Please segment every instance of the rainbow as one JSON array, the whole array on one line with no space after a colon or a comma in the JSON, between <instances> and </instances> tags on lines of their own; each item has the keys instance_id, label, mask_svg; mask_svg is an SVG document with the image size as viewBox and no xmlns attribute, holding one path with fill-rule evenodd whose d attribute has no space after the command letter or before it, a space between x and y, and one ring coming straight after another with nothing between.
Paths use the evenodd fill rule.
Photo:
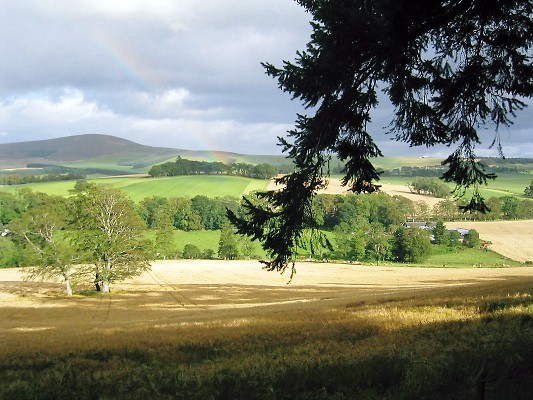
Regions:
<instances>
[{"instance_id":1,"label":"rainbow","mask_svg":"<svg viewBox=\"0 0 533 400\"><path fill-rule=\"evenodd\" d=\"M167 89L155 73L139 54L132 50L133 46L127 46L125 43L106 31L101 29L88 32L89 39L99 54L109 61L118 68L138 86L144 92L149 93L162 94ZM227 157L214 150L215 146L209 141L201 127L193 123L189 124L185 120L180 130L182 136L186 136L196 144L198 149L205 151L209 154L209 158L215 161L225 162ZM176 131L176 135L180 134Z\"/></svg>"},{"instance_id":2,"label":"rainbow","mask_svg":"<svg viewBox=\"0 0 533 400\"><path fill-rule=\"evenodd\" d=\"M150 68L142 59L123 43L108 33L103 30L95 30L89 33L89 38L97 50L106 58L121 70L144 90L148 92L159 91L162 85L159 80Z\"/></svg>"}]
</instances>

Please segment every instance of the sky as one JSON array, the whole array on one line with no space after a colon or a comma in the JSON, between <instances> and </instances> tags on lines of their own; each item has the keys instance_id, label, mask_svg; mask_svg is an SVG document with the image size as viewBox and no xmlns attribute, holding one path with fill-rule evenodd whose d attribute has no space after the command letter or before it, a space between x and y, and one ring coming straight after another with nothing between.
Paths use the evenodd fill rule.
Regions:
<instances>
[{"instance_id":1,"label":"sky","mask_svg":"<svg viewBox=\"0 0 533 400\"><path fill-rule=\"evenodd\" d=\"M304 50L311 32L310 15L293 0L15 0L0 0L0 144L93 133L113 135L142 144L192 150L218 150L249 154L281 154L278 139L294 126L297 113L306 113L300 103L278 89L277 82L265 74L260 62L268 62L281 67L283 60L293 60L297 50ZM372 129L378 144L386 156L445 156L451 149L433 148L412 149L383 134L393 111L383 103L376 111ZM499 129L505 155L509 157L533 157L533 114L530 107L521 113L512 128ZM497 155L496 151L488 149L494 132L488 132L489 140L478 147L479 155Z\"/></svg>"}]
</instances>

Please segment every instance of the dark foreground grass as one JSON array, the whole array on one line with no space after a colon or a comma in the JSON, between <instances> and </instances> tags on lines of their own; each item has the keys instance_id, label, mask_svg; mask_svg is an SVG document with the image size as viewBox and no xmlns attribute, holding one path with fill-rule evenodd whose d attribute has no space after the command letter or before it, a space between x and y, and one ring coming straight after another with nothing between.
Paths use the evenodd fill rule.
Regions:
<instances>
[{"instance_id":1,"label":"dark foreground grass","mask_svg":"<svg viewBox=\"0 0 533 400\"><path fill-rule=\"evenodd\" d=\"M141 333L123 332L123 345L105 346L95 340L93 347L68 348L43 354L8 354L0 359L0 399L476 399L530 399L533 392L533 313L532 282L516 283L511 293L508 286L442 293L401 300L391 300L374 304L360 303L331 308L263 314L244 318L158 328L148 328Z\"/></svg>"}]
</instances>

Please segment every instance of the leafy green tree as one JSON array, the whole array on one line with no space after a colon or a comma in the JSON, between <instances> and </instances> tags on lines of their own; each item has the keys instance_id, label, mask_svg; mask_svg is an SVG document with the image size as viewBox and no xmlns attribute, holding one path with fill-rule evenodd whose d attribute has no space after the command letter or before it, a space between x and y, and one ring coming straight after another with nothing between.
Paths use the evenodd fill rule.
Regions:
<instances>
[{"instance_id":1,"label":"leafy green tree","mask_svg":"<svg viewBox=\"0 0 533 400\"><path fill-rule=\"evenodd\" d=\"M407 215L414 206L411 200L401 196L396 196L392 197L384 193L375 193L377 194L368 195L375 205L376 213L375 211L376 218L372 222L378 222L386 228L403 223L407 220Z\"/></svg>"},{"instance_id":2,"label":"leafy green tree","mask_svg":"<svg viewBox=\"0 0 533 400\"><path fill-rule=\"evenodd\" d=\"M319 194L313 199L312 208L312 213L315 218L318 227L322 227L327 229L331 229L337 224L335 216L338 205L342 200L340 196L336 195L326 194Z\"/></svg>"},{"instance_id":3,"label":"leafy green tree","mask_svg":"<svg viewBox=\"0 0 533 400\"><path fill-rule=\"evenodd\" d=\"M67 226L68 211L66 204L50 203L37 206L13 222L10 226L16 234L24 238L27 244L27 249L30 253L33 266L27 269L27 279L41 279L62 277L65 283L66 295L72 296L72 277L75 271L74 265L84 261L82 253L72 246L68 232L64 231ZM77 276L83 275L78 267Z\"/></svg>"},{"instance_id":4,"label":"leafy green tree","mask_svg":"<svg viewBox=\"0 0 533 400\"><path fill-rule=\"evenodd\" d=\"M227 225L222 228L220 236L219 243L218 253L219 257L225 260L232 260L240 258L240 253L239 238L235 229L231 225Z\"/></svg>"},{"instance_id":5,"label":"leafy green tree","mask_svg":"<svg viewBox=\"0 0 533 400\"><path fill-rule=\"evenodd\" d=\"M336 225L333 231L334 235L335 243L336 244L335 249L337 256L342 259L348 259L352 249L351 237L352 231L351 227L345 223L341 223Z\"/></svg>"},{"instance_id":6,"label":"leafy green tree","mask_svg":"<svg viewBox=\"0 0 533 400\"><path fill-rule=\"evenodd\" d=\"M210 230L214 230L221 229L223 225L227 223L226 210L220 199L211 199L203 195L198 195L192 198L192 209L200 218L203 229Z\"/></svg>"},{"instance_id":7,"label":"leafy green tree","mask_svg":"<svg viewBox=\"0 0 533 400\"><path fill-rule=\"evenodd\" d=\"M21 265L22 260L21 251L10 238L6 237L0 236L0 268L6 268L17 267Z\"/></svg>"},{"instance_id":8,"label":"leafy green tree","mask_svg":"<svg viewBox=\"0 0 533 400\"><path fill-rule=\"evenodd\" d=\"M164 225L170 219L170 215L164 215L165 206L167 205L168 199L158 196L153 196L151 197L146 197L138 204L137 209L139 214L149 228L158 228Z\"/></svg>"},{"instance_id":9,"label":"leafy green tree","mask_svg":"<svg viewBox=\"0 0 533 400\"><path fill-rule=\"evenodd\" d=\"M463 239L461 235L458 231L454 230L448 233L447 242L447 246L452 248L457 247L459 247L462 243L462 239Z\"/></svg>"},{"instance_id":10,"label":"leafy green tree","mask_svg":"<svg viewBox=\"0 0 533 400\"><path fill-rule=\"evenodd\" d=\"M391 237L390 233L387 233L382 225L378 223L372 223L369 230L367 234L368 240L366 250L368 258L374 259L378 265L382 261L388 258L392 246L391 241Z\"/></svg>"},{"instance_id":11,"label":"leafy green tree","mask_svg":"<svg viewBox=\"0 0 533 400\"><path fill-rule=\"evenodd\" d=\"M395 236L393 249L393 253L398 261L403 262L409 262L418 263L424 261L431 253L431 246L428 233L426 231L419 228L406 228L402 226L396 230L394 236Z\"/></svg>"},{"instance_id":12,"label":"leafy green tree","mask_svg":"<svg viewBox=\"0 0 533 400\"><path fill-rule=\"evenodd\" d=\"M188 243L184 246L183 253L183 258L186 259L198 259L202 258L202 252L199 247L193 244Z\"/></svg>"},{"instance_id":13,"label":"leafy green tree","mask_svg":"<svg viewBox=\"0 0 533 400\"><path fill-rule=\"evenodd\" d=\"M533 201L526 199L524 200L523 200L518 203L517 212L517 218L524 219L533 219Z\"/></svg>"},{"instance_id":14,"label":"leafy green tree","mask_svg":"<svg viewBox=\"0 0 533 400\"><path fill-rule=\"evenodd\" d=\"M493 197L487 200L487 205L490 209L490 211L485 215L486 219L493 220L497 220L501 218L502 208L502 203L501 198Z\"/></svg>"},{"instance_id":15,"label":"leafy green tree","mask_svg":"<svg viewBox=\"0 0 533 400\"><path fill-rule=\"evenodd\" d=\"M171 225L167 225L157 230L155 238L155 251L158 258L166 259L169 258L176 258L176 248L174 238L174 230Z\"/></svg>"},{"instance_id":16,"label":"leafy green tree","mask_svg":"<svg viewBox=\"0 0 533 400\"><path fill-rule=\"evenodd\" d=\"M215 252L213 249L207 248L209 249L204 249L201 256L202 259L208 259L206 260L214 259L215 257Z\"/></svg>"},{"instance_id":17,"label":"leafy green tree","mask_svg":"<svg viewBox=\"0 0 533 400\"><path fill-rule=\"evenodd\" d=\"M531 181L529 185L529 186L526 187L524 191L525 196L529 197L533 197L533 181Z\"/></svg>"},{"instance_id":18,"label":"leafy green tree","mask_svg":"<svg viewBox=\"0 0 533 400\"><path fill-rule=\"evenodd\" d=\"M479 235L479 234L476 230L472 229L468 231L468 232L464 237L464 244L470 248L478 248L481 242Z\"/></svg>"},{"instance_id":19,"label":"leafy green tree","mask_svg":"<svg viewBox=\"0 0 533 400\"><path fill-rule=\"evenodd\" d=\"M249 238L245 236L239 235L234 231L237 236L238 240L238 243L239 253L242 258L247 259L257 258L257 255L255 253L255 248L254 244Z\"/></svg>"},{"instance_id":20,"label":"leafy green tree","mask_svg":"<svg viewBox=\"0 0 533 400\"><path fill-rule=\"evenodd\" d=\"M445 221L451 221L455 220L458 215L458 211L457 204L454 200L450 199L446 199L439 202L434 206L434 212L436 217Z\"/></svg>"},{"instance_id":21,"label":"leafy green tree","mask_svg":"<svg viewBox=\"0 0 533 400\"><path fill-rule=\"evenodd\" d=\"M89 253L95 265L95 283L96 289L105 292L109 292L111 283L123 280L140 274L150 268L150 255L151 245L143 236L146 225L136 212L134 205L123 192L108 185L90 183L81 191L77 192L75 199L75 225L77 229L76 243L79 248Z\"/></svg>"},{"instance_id":22,"label":"leafy green tree","mask_svg":"<svg viewBox=\"0 0 533 400\"><path fill-rule=\"evenodd\" d=\"M419 194L425 194L441 198L446 198L450 195L450 191L447 185L435 178L419 177L409 185L409 189L413 192Z\"/></svg>"},{"instance_id":23,"label":"leafy green tree","mask_svg":"<svg viewBox=\"0 0 533 400\"><path fill-rule=\"evenodd\" d=\"M438 220L436 224L432 230L433 238L433 242L438 245L445 244L447 240L447 234L448 236L447 230L442 220Z\"/></svg>"},{"instance_id":24,"label":"leafy green tree","mask_svg":"<svg viewBox=\"0 0 533 400\"><path fill-rule=\"evenodd\" d=\"M305 51L298 52L295 62L287 62L280 68L264 63L267 74L277 79L279 87L301 101L312 115L298 114L295 129L289 132L289 139L280 138L283 150L294 162L296 171L278 179L283 189L256 194L264 203L244 199L247 214L244 219L228 213L240 232L261 240L272 259L266 265L271 269L284 270L295 257L295 251L307 237L326 243L313 218L311 203L317 192L326 186L331 156L336 155L344 164L344 182L353 192L374 192L379 175L371 159L383 155L373 139L371 122L378 99L378 89L386 94L394 109L389 131L396 139L415 146L449 145L454 151L443 163L449 169L443 174L444 181L455 182L459 190L471 186L473 195L463 210L487 210L478 188L495 176L484 169L475 153L475 146L491 124L496 132L501 125L510 125L515 114L526 106L523 99L533 97L533 66L530 53L533 43L533 2L529 0L459 1L437 0L351 0L299 0L299 4L312 16L313 33ZM494 144L499 148L498 134L494 134Z\"/></svg>"},{"instance_id":25,"label":"leafy green tree","mask_svg":"<svg viewBox=\"0 0 533 400\"><path fill-rule=\"evenodd\" d=\"M0 227L7 225L10 221L14 219L20 215L21 211L16 198L13 194L5 192L0 192Z\"/></svg>"},{"instance_id":26,"label":"leafy green tree","mask_svg":"<svg viewBox=\"0 0 533 400\"><path fill-rule=\"evenodd\" d=\"M368 240L365 230L362 225L354 228L346 223L341 223L335 227L334 232L337 253L344 259L356 260L360 260L364 259ZM367 222L364 226L368 226Z\"/></svg>"},{"instance_id":27,"label":"leafy green tree","mask_svg":"<svg viewBox=\"0 0 533 400\"><path fill-rule=\"evenodd\" d=\"M518 200L516 197L510 196L504 196L501 200L501 211L504 219L516 219L517 217L518 205Z\"/></svg>"},{"instance_id":28,"label":"leafy green tree","mask_svg":"<svg viewBox=\"0 0 533 400\"><path fill-rule=\"evenodd\" d=\"M165 214L170 216L174 228L181 230L199 230L201 222L199 216L195 219L193 216L194 212L193 212L191 199L182 197L180 198L174 198L168 199L165 211Z\"/></svg>"}]
</instances>

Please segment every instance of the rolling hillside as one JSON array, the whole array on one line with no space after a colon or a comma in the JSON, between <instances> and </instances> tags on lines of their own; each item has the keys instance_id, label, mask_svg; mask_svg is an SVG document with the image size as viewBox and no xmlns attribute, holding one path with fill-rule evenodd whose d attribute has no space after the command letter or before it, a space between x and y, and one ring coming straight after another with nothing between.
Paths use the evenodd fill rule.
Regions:
<instances>
[{"instance_id":1,"label":"rolling hillside","mask_svg":"<svg viewBox=\"0 0 533 400\"><path fill-rule=\"evenodd\" d=\"M218 161L225 163L245 163L254 164L265 163L273 165L292 164L284 155L255 155L209 150L191 150L146 146L124 139L108 135L92 134L86 134L45 140L0 144L0 169L25 168L30 164L47 164L78 168L97 168L138 173L146 172L152 165L174 160L178 156L186 159L211 162ZM390 157L374 159L376 167L387 169L397 168L403 165L427 166L434 165L439 165L441 160L428 158ZM331 167L340 166L339 161L335 159L331 161Z\"/></svg>"},{"instance_id":2,"label":"rolling hillside","mask_svg":"<svg viewBox=\"0 0 533 400\"><path fill-rule=\"evenodd\" d=\"M157 156L167 158L178 152L174 149L145 146L123 139L112 136L104 135L88 134L45 140L4 144L0 144L0 167L26 167L28 163L65 164L82 161L106 158L114 158L118 161L122 160Z\"/></svg>"},{"instance_id":3,"label":"rolling hillside","mask_svg":"<svg viewBox=\"0 0 533 400\"><path fill-rule=\"evenodd\" d=\"M208 150L198 151L146 146L124 139L108 135L92 134L87 134L46 140L0 144L0 169L13 168L24 168L33 163L58 165L83 168L102 168L122 170L133 170L137 172L142 172L155 164L174 159L178 156L190 159L206 161L221 161L227 163L236 162L280 164L288 163L284 156L272 156L264 155L258 156Z\"/></svg>"}]
</instances>

